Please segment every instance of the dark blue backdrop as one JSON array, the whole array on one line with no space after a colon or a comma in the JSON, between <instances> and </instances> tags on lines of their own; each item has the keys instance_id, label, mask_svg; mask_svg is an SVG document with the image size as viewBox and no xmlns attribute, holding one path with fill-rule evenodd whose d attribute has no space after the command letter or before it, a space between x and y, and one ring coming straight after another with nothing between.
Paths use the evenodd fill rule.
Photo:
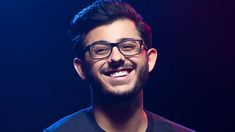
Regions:
<instances>
[{"instance_id":1,"label":"dark blue backdrop","mask_svg":"<svg viewBox=\"0 0 235 132\"><path fill-rule=\"evenodd\" d=\"M128 0L144 17L146 22L152 26L153 30L154 41L159 54L156 68L152 73L148 85L145 89L145 108L184 125L202 132L217 131L230 131L234 130L234 103L235 99L234 92L234 54L235 50L234 45L234 14L232 5L221 0L211 0L207 1L201 0L172 0L156 1L152 0L146 1L134 1ZM32 132L41 131L55 121L65 116L90 105L89 90L79 78L76 74L73 68L73 57L72 46L67 32L69 28L69 23L72 18L78 11L92 1L90 0L33 0L4 0L0 2L0 96L0 131L5 132Z\"/></svg>"}]
</instances>

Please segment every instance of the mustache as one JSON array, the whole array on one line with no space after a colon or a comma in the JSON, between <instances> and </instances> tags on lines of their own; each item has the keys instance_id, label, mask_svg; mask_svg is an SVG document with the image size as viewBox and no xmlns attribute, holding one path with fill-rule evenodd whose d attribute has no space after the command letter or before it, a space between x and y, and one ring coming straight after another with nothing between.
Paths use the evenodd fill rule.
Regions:
<instances>
[{"instance_id":1,"label":"mustache","mask_svg":"<svg viewBox=\"0 0 235 132\"><path fill-rule=\"evenodd\" d=\"M117 71L125 69L132 69L136 68L136 66L131 64L125 64L121 66L116 68L108 67L106 67L100 70L102 71L100 72L104 73L112 71Z\"/></svg>"}]
</instances>

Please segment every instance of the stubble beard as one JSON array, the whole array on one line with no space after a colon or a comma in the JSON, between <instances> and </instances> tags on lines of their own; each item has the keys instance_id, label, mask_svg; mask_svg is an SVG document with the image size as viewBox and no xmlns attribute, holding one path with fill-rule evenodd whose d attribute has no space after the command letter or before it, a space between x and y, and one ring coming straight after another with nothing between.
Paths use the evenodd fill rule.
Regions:
<instances>
[{"instance_id":1,"label":"stubble beard","mask_svg":"<svg viewBox=\"0 0 235 132\"><path fill-rule=\"evenodd\" d=\"M88 74L89 78L89 81L88 81L92 96L94 96L98 97L98 98L106 101L115 102L129 101L133 99L137 96L138 96L140 92L141 92L145 85L147 81L149 74L148 70L148 66L146 63L140 70L137 76L137 79L135 80L133 88L129 88L132 90L120 93L114 92L107 90L108 89L103 87L105 87L103 83L92 75L91 73Z\"/></svg>"}]
</instances>

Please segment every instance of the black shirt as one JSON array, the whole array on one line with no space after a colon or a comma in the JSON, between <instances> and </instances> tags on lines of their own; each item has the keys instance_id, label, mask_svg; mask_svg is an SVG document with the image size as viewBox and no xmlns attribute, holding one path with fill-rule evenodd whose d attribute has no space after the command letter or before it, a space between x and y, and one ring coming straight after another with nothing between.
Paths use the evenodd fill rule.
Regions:
<instances>
[{"instance_id":1,"label":"black shirt","mask_svg":"<svg viewBox=\"0 0 235 132\"><path fill-rule=\"evenodd\" d=\"M103 132L105 131L101 129L103 128L100 128L95 119L92 111L93 111L92 107L88 107L88 108L82 110L68 116L62 119L51 125L51 126L44 130L44 132ZM148 121L148 125L146 131L147 132L194 132L194 131L187 128L178 124L168 120L160 116L148 111L145 111L147 115Z\"/></svg>"}]
</instances>

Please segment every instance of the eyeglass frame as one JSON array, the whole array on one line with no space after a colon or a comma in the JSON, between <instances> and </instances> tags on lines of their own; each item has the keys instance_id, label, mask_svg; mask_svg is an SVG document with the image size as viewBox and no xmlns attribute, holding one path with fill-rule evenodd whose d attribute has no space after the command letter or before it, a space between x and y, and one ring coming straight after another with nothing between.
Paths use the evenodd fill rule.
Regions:
<instances>
[{"instance_id":1,"label":"eyeglass frame","mask_svg":"<svg viewBox=\"0 0 235 132\"><path fill-rule=\"evenodd\" d=\"M137 39L127 38L115 43L110 43L106 41L102 41L105 43L100 44L100 41L95 42L87 46L85 46L84 51L84 53L88 51L89 51L89 54L91 58L96 59L104 59L109 57L112 53L112 51L113 47L117 47L119 51L123 56L128 57L133 56L139 54L142 50L141 48L143 44L144 48L144 49L148 49L147 48L143 40L141 39ZM139 44L139 48L140 50L136 53L131 55L127 55L122 52L119 47L119 43L120 44L124 42L126 42L127 41L137 41ZM97 44L102 45L110 45L111 47L110 46L110 51L108 52L110 52L107 56L99 58L97 58L93 56L92 57L91 49L90 47L95 45L99 45Z\"/></svg>"}]
</instances>

